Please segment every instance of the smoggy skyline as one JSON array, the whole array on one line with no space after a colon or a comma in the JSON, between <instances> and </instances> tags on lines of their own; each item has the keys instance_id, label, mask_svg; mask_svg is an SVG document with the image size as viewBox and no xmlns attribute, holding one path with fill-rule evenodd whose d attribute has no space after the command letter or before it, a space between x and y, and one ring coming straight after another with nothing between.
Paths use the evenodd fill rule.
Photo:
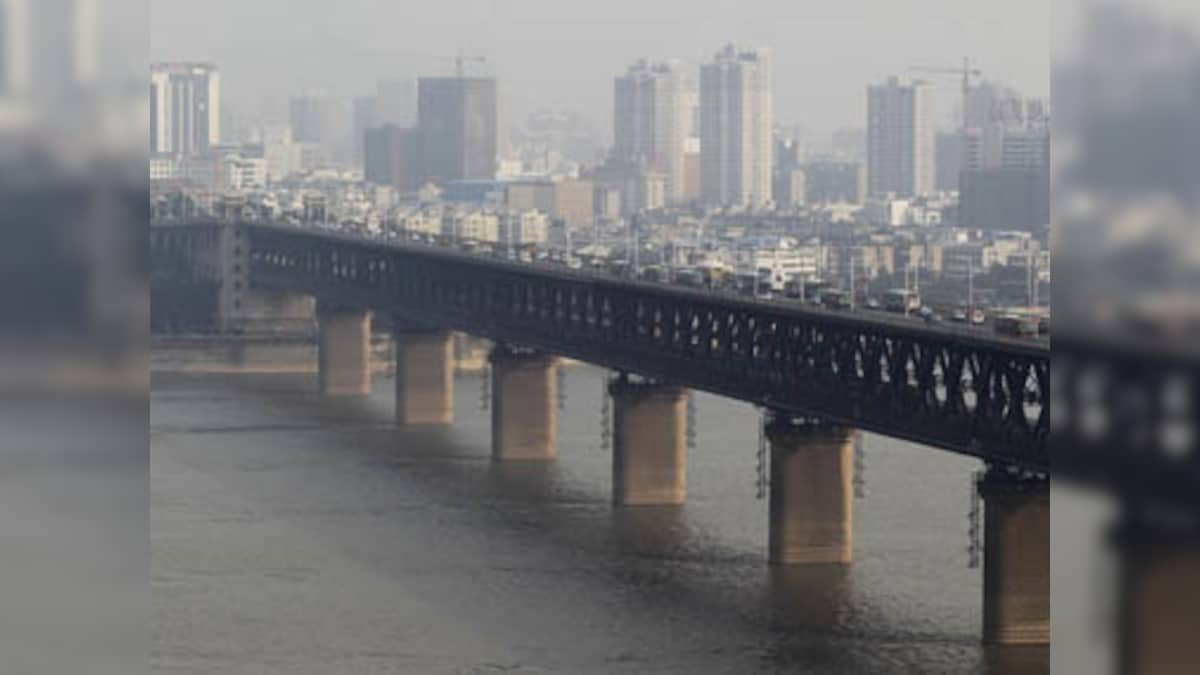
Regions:
<instances>
[{"instance_id":1,"label":"smoggy skyline","mask_svg":"<svg viewBox=\"0 0 1200 675\"><path fill-rule=\"evenodd\" d=\"M694 79L698 66L726 41L773 50L775 120L821 133L863 123L866 85L892 74L906 74L910 65L957 67L968 54L988 79L1010 84L1028 96L1049 95L1050 9L1038 0L1019 0L1003 4L982 0L916 0L905 3L852 0L793 3L750 0L735 5L707 0L639 2L623 0L584 4L547 0L454 0L418 6L358 0L209 0L203 3L179 0L158 0L150 5L150 60L208 60L221 67L225 101L243 118L282 117L287 97L307 88L320 88L342 97L372 92L377 79L452 73L455 52L487 57L486 73L498 76L509 117L515 123L536 108L571 109L606 127L611 121L613 78L637 57L678 59ZM926 76L938 86L939 121L946 123L958 108L958 79L953 75Z\"/></svg>"}]
</instances>

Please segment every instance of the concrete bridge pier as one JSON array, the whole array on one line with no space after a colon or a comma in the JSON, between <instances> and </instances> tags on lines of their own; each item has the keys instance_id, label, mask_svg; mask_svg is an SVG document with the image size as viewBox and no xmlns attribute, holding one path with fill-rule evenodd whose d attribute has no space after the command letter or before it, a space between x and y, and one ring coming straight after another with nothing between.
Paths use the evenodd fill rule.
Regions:
<instances>
[{"instance_id":1,"label":"concrete bridge pier","mask_svg":"<svg viewBox=\"0 0 1200 675\"><path fill-rule=\"evenodd\" d=\"M1200 534L1193 519L1189 525L1146 522L1125 522L1116 536L1121 557L1121 573L1119 594L1120 672L1126 675L1181 675L1194 672L1200 657L1200 614L1196 611L1200 603Z\"/></svg>"},{"instance_id":2,"label":"concrete bridge pier","mask_svg":"<svg viewBox=\"0 0 1200 675\"><path fill-rule=\"evenodd\" d=\"M769 563L776 565L824 564L849 564L852 560L853 444L857 431L851 428L826 424L818 421L794 419L781 415L769 420L765 431L770 444L769 533Z\"/></svg>"},{"instance_id":3,"label":"concrete bridge pier","mask_svg":"<svg viewBox=\"0 0 1200 675\"><path fill-rule=\"evenodd\" d=\"M1019 477L992 467L980 482L979 489L984 502L983 619L983 637L986 644L1027 645L1048 644L1050 639L1050 504L1049 481L1043 478Z\"/></svg>"},{"instance_id":4,"label":"concrete bridge pier","mask_svg":"<svg viewBox=\"0 0 1200 675\"><path fill-rule=\"evenodd\" d=\"M613 448L613 503L626 506L657 505L680 505L686 500L686 391L682 387L646 382L636 382L623 375L610 383L609 390L613 400L614 419Z\"/></svg>"},{"instance_id":5,"label":"concrete bridge pier","mask_svg":"<svg viewBox=\"0 0 1200 675\"><path fill-rule=\"evenodd\" d=\"M371 389L370 341L371 333L371 313L367 310L322 304L317 309L318 335L318 381L321 394L329 396L364 396L369 394Z\"/></svg>"},{"instance_id":6,"label":"concrete bridge pier","mask_svg":"<svg viewBox=\"0 0 1200 675\"><path fill-rule=\"evenodd\" d=\"M557 415L556 384L557 359L553 356L528 350L521 350L509 345L497 344L488 356L492 367L492 458L499 461L520 460L553 460L556 453L556 419Z\"/></svg>"},{"instance_id":7,"label":"concrete bridge pier","mask_svg":"<svg viewBox=\"0 0 1200 675\"><path fill-rule=\"evenodd\" d=\"M399 425L448 425L453 423L453 406L454 362L451 332L398 323L394 329L395 359L395 418Z\"/></svg>"}]
</instances>

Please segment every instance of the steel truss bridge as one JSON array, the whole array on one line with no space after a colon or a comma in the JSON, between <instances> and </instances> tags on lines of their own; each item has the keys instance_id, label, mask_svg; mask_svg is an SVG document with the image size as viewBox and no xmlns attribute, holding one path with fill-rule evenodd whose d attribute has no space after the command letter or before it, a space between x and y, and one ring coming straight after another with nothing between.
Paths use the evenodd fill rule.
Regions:
<instances>
[{"instance_id":1,"label":"steel truss bridge","mask_svg":"<svg viewBox=\"0 0 1200 675\"><path fill-rule=\"evenodd\" d=\"M321 302L370 309L376 313L507 342L749 402L780 411L846 425L953 451L1038 474L1049 474L1049 345L998 338L987 334L925 326L914 321L887 320L624 279L546 264L524 264L429 246L399 244L282 226L246 225L250 279L255 288L313 295Z\"/></svg>"},{"instance_id":2,"label":"steel truss bridge","mask_svg":"<svg viewBox=\"0 0 1200 675\"><path fill-rule=\"evenodd\" d=\"M1148 353L1133 347L1057 336L1053 369L1049 342L1005 338L976 330L920 323L876 313L842 312L630 280L548 264L512 262L434 246L377 240L284 225L243 223L236 225L251 287L314 296L324 305L360 308L433 328L452 329L753 403L784 414L817 418L976 457L994 466L1037 476L1051 476L1050 447L1054 447L1054 475L1096 485L1124 497L1124 502L1200 512L1200 361L1194 354ZM209 286L222 283L212 257L188 250L212 245L214 230L225 226L210 220L152 228L152 269L156 277L183 277Z\"/></svg>"}]
</instances>

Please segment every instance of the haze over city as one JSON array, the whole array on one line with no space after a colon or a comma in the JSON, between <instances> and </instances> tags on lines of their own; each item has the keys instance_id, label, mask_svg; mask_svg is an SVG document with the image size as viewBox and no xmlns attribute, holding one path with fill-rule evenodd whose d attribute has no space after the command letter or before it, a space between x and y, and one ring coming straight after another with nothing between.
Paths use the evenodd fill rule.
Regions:
<instances>
[{"instance_id":1,"label":"haze over city","mask_svg":"<svg viewBox=\"0 0 1200 675\"><path fill-rule=\"evenodd\" d=\"M1182 278L1200 279L1200 252L1171 220L1194 210L1194 87L1200 39L1172 24L1107 4L1054 13L1087 21L1078 35L1054 27L1044 1L643 2L455 1L426 5L359 1L159 2L152 5L149 88L132 88L148 112L152 371L152 534L156 664L224 670L263 666L317 675L336 670L601 672L1048 673L1056 645L1084 645L1082 617L1099 612L1104 560L1115 559L1120 635L1103 649L1075 649L1079 672L1173 675L1194 650L1193 601L1175 589L1199 589L1196 426L1185 419L1200 385L1176 374L1200 312L1193 296L1168 292ZM1145 348L1173 355L1144 368ZM1170 49L1188 57L1164 69Z\"/></svg>"},{"instance_id":2,"label":"haze over city","mask_svg":"<svg viewBox=\"0 0 1200 675\"><path fill-rule=\"evenodd\" d=\"M863 125L864 84L906 72L908 66L957 66L965 55L990 79L1013 87L1030 97L1049 95L1050 9L1043 1L931 0L897 3L850 0L793 3L755 0L734 3L705 0L639 2L631 0L591 3L545 0L483 0L428 3L304 0L211 0L203 3L157 0L150 5L150 61L211 61L222 67L224 98L242 118L286 119L286 98L306 88L320 88L345 97L371 91L381 78L450 74L457 51L488 58L483 72L498 77L503 102L514 122L538 108L566 109L583 115L605 131L611 128L611 80L635 58L679 59L694 78L699 64L726 42L773 50L775 121L824 134L843 127ZM959 106L955 78L935 77L941 118L948 127Z\"/></svg>"},{"instance_id":3,"label":"haze over city","mask_svg":"<svg viewBox=\"0 0 1200 675\"><path fill-rule=\"evenodd\" d=\"M952 675L1195 675L1200 652L1200 2L1171 0L0 0L0 673L126 675L138 672L309 675L376 673Z\"/></svg>"}]
</instances>

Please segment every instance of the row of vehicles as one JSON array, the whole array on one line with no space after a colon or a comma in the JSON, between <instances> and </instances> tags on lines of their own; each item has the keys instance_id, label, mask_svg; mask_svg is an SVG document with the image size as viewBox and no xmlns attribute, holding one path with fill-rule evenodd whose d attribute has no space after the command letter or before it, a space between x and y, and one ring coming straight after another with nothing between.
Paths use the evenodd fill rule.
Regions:
<instances>
[{"instance_id":1,"label":"row of vehicles","mask_svg":"<svg viewBox=\"0 0 1200 675\"><path fill-rule=\"evenodd\" d=\"M661 265L650 265L642 268L638 276L640 280L656 283L671 283L693 288L701 288L713 290L741 290L741 281L728 274L724 268L717 266L706 266L671 268Z\"/></svg>"},{"instance_id":2,"label":"row of vehicles","mask_svg":"<svg viewBox=\"0 0 1200 675\"><path fill-rule=\"evenodd\" d=\"M976 307L974 308L968 307L954 310L951 315L951 321L959 323L968 323L972 325L983 325L986 321L986 315L982 309Z\"/></svg>"},{"instance_id":3,"label":"row of vehicles","mask_svg":"<svg viewBox=\"0 0 1200 675\"><path fill-rule=\"evenodd\" d=\"M773 284L768 275L734 274L726 267L715 265L675 268L659 265L649 265L636 270L625 260L595 260L590 264L616 276L637 278L644 282L673 284L698 289L732 292L768 300L778 294L784 299L821 306L833 310L849 310L859 307L867 310L882 311L915 317L928 323L940 323L946 319L923 302L917 290L900 288L887 290L879 298L869 297L856 304L850 292L823 281L789 280L782 284ZM986 312L980 307L962 305L949 312L949 321L983 327L990 320L995 334L1028 339L1035 339L1049 333L1049 317L1030 312L1011 310L997 310ZM586 264L576 256L538 248L531 245L508 247L467 240L456 242L459 249L469 253L497 256L524 263L541 262L563 265L577 270ZM444 244L441 237L414 234L409 237L417 243Z\"/></svg>"},{"instance_id":4,"label":"row of vehicles","mask_svg":"<svg viewBox=\"0 0 1200 675\"><path fill-rule=\"evenodd\" d=\"M995 317L994 322L994 329L997 334L1023 338L1036 338L1043 335L1048 335L1050 331L1050 322L1049 317L1029 314L1006 314Z\"/></svg>"},{"instance_id":5,"label":"row of vehicles","mask_svg":"<svg viewBox=\"0 0 1200 675\"><path fill-rule=\"evenodd\" d=\"M1031 339L1049 334L1049 317L1001 309L989 310L970 304L963 304L949 311L946 317L924 304L918 290L901 288L886 290L879 298L868 297L855 302L850 292L823 281L789 280L782 285L781 298L820 306L834 310L850 310L856 308L902 314L933 324L945 321L984 328L989 322L995 334ZM672 283L688 287L732 291L748 296L769 299L779 294L781 289L774 288L769 279L749 274L736 275L725 273L718 268L681 268L673 270L662 266L651 266L644 269L641 276L642 280L660 283Z\"/></svg>"}]
</instances>

